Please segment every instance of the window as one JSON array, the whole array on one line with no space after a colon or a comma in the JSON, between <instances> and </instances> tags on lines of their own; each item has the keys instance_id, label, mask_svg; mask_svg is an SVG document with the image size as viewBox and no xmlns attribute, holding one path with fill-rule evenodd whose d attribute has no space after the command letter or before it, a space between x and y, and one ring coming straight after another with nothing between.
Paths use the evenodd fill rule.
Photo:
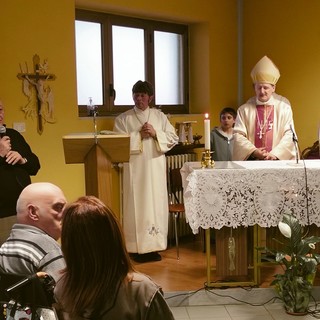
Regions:
<instances>
[{"instance_id":1,"label":"window","mask_svg":"<svg viewBox=\"0 0 320 320\"><path fill-rule=\"evenodd\" d=\"M154 105L161 108L164 113L188 113L188 82L188 27L184 25L167 23L150 20L145 20L80 10L76 10L76 49L77 83L79 116L88 116L87 106L90 100L97 106L99 115L115 115L132 108L133 104L131 89L134 83L139 80L146 80L152 83L155 89Z\"/></svg>"}]
</instances>

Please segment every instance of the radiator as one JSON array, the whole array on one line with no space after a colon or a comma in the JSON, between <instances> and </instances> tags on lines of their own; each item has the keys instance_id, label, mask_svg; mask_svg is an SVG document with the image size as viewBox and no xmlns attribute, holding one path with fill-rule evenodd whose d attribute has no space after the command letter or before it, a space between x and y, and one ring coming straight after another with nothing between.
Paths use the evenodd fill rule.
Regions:
<instances>
[{"instance_id":1,"label":"radiator","mask_svg":"<svg viewBox=\"0 0 320 320\"><path fill-rule=\"evenodd\" d=\"M167 179L169 182L169 170L173 168L181 168L185 162L188 162L197 161L197 154L193 153L188 153L190 154L184 154L172 155L166 156L167 172ZM191 228L189 226L186 222L185 216L183 213L180 217L178 225L177 225L179 237L188 235L192 234ZM173 219L169 215L169 231L168 235L169 239L173 239L174 237ZM183 203L183 195L181 192L178 197L180 203Z\"/></svg>"}]
</instances>

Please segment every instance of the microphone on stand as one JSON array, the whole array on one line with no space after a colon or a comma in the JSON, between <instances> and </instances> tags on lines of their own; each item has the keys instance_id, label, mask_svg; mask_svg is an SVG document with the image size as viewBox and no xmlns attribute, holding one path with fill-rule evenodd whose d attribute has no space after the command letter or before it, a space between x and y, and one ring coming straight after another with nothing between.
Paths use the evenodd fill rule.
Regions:
<instances>
[{"instance_id":1,"label":"microphone on stand","mask_svg":"<svg viewBox=\"0 0 320 320\"><path fill-rule=\"evenodd\" d=\"M294 130L293 129L292 125L290 123L290 129L292 133L293 137L292 135L293 141L298 143L298 140Z\"/></svg>"},{"instance_id":2,"label":"microphone on stand","mask_svg":"<svg viewBox=\"0 0 320 320\"><path fill-rule=\"evenodd\" d=\"M299 157L298 154L298 140L294 130L291 124L290 125L290 129L292 133L292 138L295 148L295 152L296 152L295 156L296 160L296 164L298 164Z\"/></svg>"}]
</instances>

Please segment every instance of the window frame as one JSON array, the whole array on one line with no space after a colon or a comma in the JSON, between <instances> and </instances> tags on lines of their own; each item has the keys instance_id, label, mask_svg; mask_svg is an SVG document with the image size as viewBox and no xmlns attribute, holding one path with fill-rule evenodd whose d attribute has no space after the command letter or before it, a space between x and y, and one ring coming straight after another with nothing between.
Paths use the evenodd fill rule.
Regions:
<instances>
[{"instance_id":1,"label":"window frame","mask_svg":"<svg viewBox=\"0 0 320 320\"><path fill-rule=\"evenodd\" d=\"M188 26L186 25L153 20L149 20L124 16L115 15L106 13L90 11L80 9L76 9L75 20L100 23L101 27L102 61L102 87L103 105L98 106L98 116L115 116L132 108L133 104L129 105L114 105L115 91L113 87L112 35L112 25L137 28L141 28L145 30L145 68L146 72L145 79L153 84L155 83L154 64L154 57L153 32L155 31L172 32L183 35L183 73L182 78L184 90L184 96L183 94L184 103L175 105L165 105L161 106L161 110L165 113L178 114L185 114L189 113L189 64L188 41ZM79 117L87 117L87 105L78 105ZM154 98L152 106L154 106Z\"/></svg>"}]
</instances>

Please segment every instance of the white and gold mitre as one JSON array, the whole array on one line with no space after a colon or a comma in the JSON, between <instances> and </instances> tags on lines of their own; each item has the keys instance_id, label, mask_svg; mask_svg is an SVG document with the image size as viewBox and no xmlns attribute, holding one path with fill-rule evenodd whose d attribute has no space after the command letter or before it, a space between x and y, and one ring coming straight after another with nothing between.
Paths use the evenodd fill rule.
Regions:
<instances>
[{"instance_id":1,"label":"white and gold mitre","mask_svg":"<svg viewBox=\"0 0 320 320\"><path fill-rule=\"evenodd\" d=\"M280 76L280 74L279 70L273 62L267 56L263 56L265 57L261 58L251 71L251 77L253 81L253 83L267 83L275 85L277 82Z\"/></svg>"}]
</instances>

